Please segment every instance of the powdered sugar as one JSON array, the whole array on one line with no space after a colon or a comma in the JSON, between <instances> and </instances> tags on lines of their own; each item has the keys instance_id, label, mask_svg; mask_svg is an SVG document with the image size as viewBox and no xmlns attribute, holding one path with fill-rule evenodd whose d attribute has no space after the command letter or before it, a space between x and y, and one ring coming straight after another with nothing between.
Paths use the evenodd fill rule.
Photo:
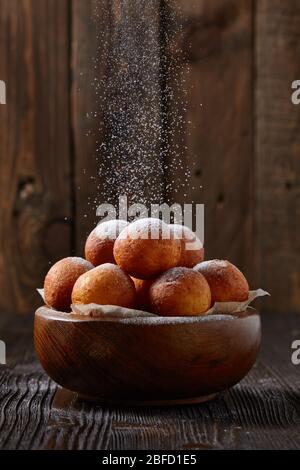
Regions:
<instances>
[{"instance_id":1,"label":"powdered sugar","mask_svg":"<svg viewBox=\"0 0 300 470\"><path fill-rule=\"evenodd\" d=\"M132 239L170 239L170 230L167 224L159 219L153 218L143 218L139 219L132 223L121 233L120 238L124 238L129 237Z\"/></svg>"},{"instance_id":2,"label":"powdered sugar","mask_svg":"<svg viewBox=\"0 0 300 470\"><path fill-rule=\"evenodd\" d=\"M191 44L185 42L184 50L180 45L184 39L183 16L179 5L172 9L162 3L159 12L158 3L140 0L134 3L134 12L130 2L108 2L106 7L95 2L93 11L95 38L98 44L98 50L91 62L95 72L91 82L85 85L94 99L86 118L92 123L91 130L87 132L87 137L99 130L96 153L89 157L97 160L98 174L86 175L96 187L95 195L88 203L93 211L102 202L113 203L119 195L127 195L130 203L142 203L148 206L152 203L172 202L177 192L186 198L193 188L190 183L191 169L186 160L186 135L190 126L186 119L187 101L186 79L189 72L189 62L184 60ZM80 75L85 76L86 71L82 70Z\"/></svg>"},{"instance_id":3,"label":"powdered sugar","mask_svg":"<svg viewBox=\"0 0 300 470\"><path fill-rule=\"evenodd\" d=\"M177 239L182 239L186 241L186 242L185 246L186 250L200 250L203 248L203 244L193 231L188 227L181 225L177 224L173 224L172 226L171 224L171 233L173 233L174 238Z\"/></svg>"},{"instance_id":4,"label":"powdered sugar","mask_svg":"<svg viewBox=\"0 0 300 470\"><path fill-rule=\"evenodd\" d=\"M243 302L229 302L215 303L213 307L204 315L200 316L186 317L161 317L149 312L126 308L106 305L76 305L75 313L79 313L82 315L90 315L91 311L93 317L102 317L107 319L114 318L127 318L134 319L138 322L140 317L147 317L147 321L151 317L152 321L160 323L178 323L193 322L198 320L200 321L211 316L217 320L220 315L223 320L224 316L235 316L240 312L245 311L250 304L257 298L270 295L269 293L261 289L256 290L250 291L247 301ZM38 292L44 300L44 289L37 289Z\"/></svg>"},{"instance_id":5,"label":"powdered sugar","mask_svg":"<svg viewBox=\"0 0 300 470\"><path fill-rule=\"evenodd\" d=\"M101 223L95 228L94 233L98 238L105 239L115 240L120 234L128 225L128 222L124 220L109 220L111 221L106 221L102 223Z\"/></svg>"}]
</instances>

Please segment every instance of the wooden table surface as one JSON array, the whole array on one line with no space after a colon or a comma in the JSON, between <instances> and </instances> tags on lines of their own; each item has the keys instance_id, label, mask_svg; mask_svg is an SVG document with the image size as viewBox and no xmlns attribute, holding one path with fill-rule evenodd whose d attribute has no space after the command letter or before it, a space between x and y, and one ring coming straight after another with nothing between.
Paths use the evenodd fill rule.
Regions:
<instances>
[{"instance_id":1,"label":"wooden table surface","mask_svg":"<svg viewBox=\"0 0 300 470\"><path fill-rule=\"evenodd\" d=\"M149 408L127 408L93 405L78 401L75 396L60 389L48 378L39 365L35 356L32 340L32 318L1 314L0 320L0 339L7 343L7 366L0 366L0 449L101 449L112 450L149 449L186 450L209 449L300 449L300 367L291 363L291 344L296 339L300 339L300 316L263 315L263 341L261 353L256 365L248 376L234 388L219 395L217 399L207 404L188 406Z\"/></svg>"}]
</instances>

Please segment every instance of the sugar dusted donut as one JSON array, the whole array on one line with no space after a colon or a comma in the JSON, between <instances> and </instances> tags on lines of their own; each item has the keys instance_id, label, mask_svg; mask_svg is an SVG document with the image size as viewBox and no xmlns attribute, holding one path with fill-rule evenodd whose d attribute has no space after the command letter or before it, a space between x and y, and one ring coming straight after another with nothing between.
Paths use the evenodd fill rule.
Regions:
<instances>
[{"instance_id":1,"label":"sugar dusted donut","mask_svg":"<svg viewBox=\"0 0 300 470\"><path fill-rule=\"evenodd\" d=\"M132 279L117 266L115 264L105 263L82 275L75 283L72 294L72 304L89 304L93 303L101 305L113 305L130 308L134 306L135 300L135 288Z\"/></svg>"},{"instance_id":2,"label":"sugar dusted donut","mask_svg":"<svg viewBox=\"0 0 300 470\"><path fill-rule=\"evenodd\" d=\"M228 261L224 260L219 260L215 260L205 261L195 266L194 269L205 277L210 287L212 295L212 305L216 302L224 302L239 301L239 302L247 300L249 295L249 285L244 275L238 268Z\"/></svg>"},{"instance_id":3,"label":"sugar dusted donut","mask_svg":"<svg viewBox=\"0 0 300 470\"><path fill-rule=\"evenodd\" d=\"M204 260L204 251L203 244L193 231L188 227L177 224L172 224L174 225L170 225L170 229L173 233L174 237L180 239L182 246L182 250L181 257L177 266L192 268L197 264Z\"/></svg>"},{"instance_id":4,"label":"sugar dusted donut","mask_svg":"<svg viewBox=\"0 0 300 470\"><path fill-rule=\"evenodd\" d=\"M158 219L150 218L145 218L136 221L125 228L116 241L114 247L114 256L118 265L125 271L132 276L139 279L149 279L154 278L163 272L177 265L180 259L181 253L181 240L175 239L170 230L168 225Z\"/></svg>"},{"instance_id":5,"label":"sugar dusted donut","mask_svg":"<svg viewBox=\"0 0 300 470\"><path fill-rule=\"evenodd\" d=\"M128 226L128 222L124 220L112 220L101 223L91 232L86 242L85 249L85 256L87 260L91 262L94 266L98 266L105 263L115 263L115 261L113 253L113 249L116 238L118 237L122 230Z\"/></svg>"},{"instance_id":6,"label":"sugar dusted donut","mask_svg":"<svg viewBox=\"0 0 300 470\"><path fill-rule=\"evenodd\" d=\"M71 296L74 285L78 278L83 274L94 268L94 266L89 262L81 258L75 257L70 257L63 259L53 265L47 274L44 283L44 291L45 301L47 305L58 310L70 310L71 300Z\"/></svg>"},{"instance_id":7,"label":"sugar dusted donut","mask_svg":"<svg viewBox=\"0 0 300 470\"><path fill-rule=\"evenodd\" d=\"M209 286L205 278L198 272L188 268L182 267L177 267L167 271L158 278L153 284L150 289L150 299L153 312L163 316L196 316L205 314L210 307L211 303L211 295Z\"/></svg>"}]
</instances>

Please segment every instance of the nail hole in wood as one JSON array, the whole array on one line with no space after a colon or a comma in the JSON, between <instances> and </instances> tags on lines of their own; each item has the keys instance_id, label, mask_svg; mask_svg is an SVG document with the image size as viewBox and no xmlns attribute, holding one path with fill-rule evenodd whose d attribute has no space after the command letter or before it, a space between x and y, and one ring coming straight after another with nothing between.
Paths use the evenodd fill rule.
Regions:
<instances>
[{"instance_id":1,"label":"nail hole in wood","mask_svg":"<svg viewBox=\"0 0 300 470\"><path fill-rule=\"evenodd\" d=\"M287 190L291 190L292 189L292 185L291 181L286 181L285 186Z\"/></svg>"},{"instance_id":2,"label":"nail hole in wood","mask_svg":"<svg viewBox=\"0 0 300 470\"><path fill-rule=\"evenodd\" d=\"M224 206L225 202L225 195L222 193L220 193L217 198L217 206L218 208L222 208Z\"/></svg>"},{"instance_id":3,"label":"nail hole in wood","mask_svg":"<svg viewBox=\"0 0 300 470\"><path fill-rule=\"evenodd\" d=\"M20 180L18 186L18 195L21 200L26 200L35 193L35 179L32 177L28 177Z\"/></svg>"}]
</instances>

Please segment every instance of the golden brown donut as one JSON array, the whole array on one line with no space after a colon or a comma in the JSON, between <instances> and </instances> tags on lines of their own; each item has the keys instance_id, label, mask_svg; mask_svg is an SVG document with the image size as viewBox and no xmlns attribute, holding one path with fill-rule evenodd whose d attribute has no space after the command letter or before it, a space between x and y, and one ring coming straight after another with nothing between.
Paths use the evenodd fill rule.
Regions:
<instances>
[{"instance_id":1,"label":"golden brown donut","mask_svg":"<svg viewBox=\"0 0 300 470\"><path fill-rule=\"evenodd\" d=\"M227 260L219 260L215 260L205 261L195 266L194 269L205 277L210 287L212 295L212 305L216 302L228 302L235 301L239 302L247 300L249 295L249 285L243 273L235 266Z\"/></svg>"},{"instance_id":2,"label":"golden brown donut","mask_svg":"<svg viewBox=\"0 0 300 470\"><path fill-rule=\"evenodd\" d=\"M105 263L112 263L116 264L113 254L113 249L116 238L118 237L122 230L128 226L128 222L124 220L116 220L116 219L101 223L92 231L88 238L86 242L85 249L85 256L87 260L91 262L94 266L98 266Z\"/></svg>"},{"instance_id":3,"label":"golden brown donut","mask_svg":"<svg viewBox=\"0 0 300 470\"><path fill-rule=\"evenodd\" d=\"M173 224L169 226L173 233L174 237L180 239L182 244L182 250L181 257L177 266L192 268L197 264L204 260L204 250L202 242L200 240L192 230L186 226L181 225L177 224Z\"/></svg>"},{"instance_id":4,"label":"golden brown donut","mask_svg":"<svg viewBox=\"0 0 300 470\"><path fill-rule=\"evenodd\" d=\"M160 220L151 218L137 220L124 229L116 241L114 247L114 256L118 265L126 272L132 276L139 279L149 279L154 278L171 267L177 266L181 255L181 241L174 238L170 231L169 226Z\"/></svg>"},{"instance_id":5,"label":"golden brown donut","mask_svg":"<svg viewBox=\"0 0 300 470\"><path fill-rule=\"evenodd\" d=\"M75 257L69 257L61 260L51 267L51 268L47 274L44 283L44 291L45 301L47 305L58 310L70 310L71 300L71 296L74 285L77 280L81 275L94 268L94 266L89 262L81 258Z\"/></svg>"},{"instance_id":6,"label":"golden brown donut","mask_svg":"<svg viewBox=\"0 0 300 470\"><path fill-rule=\"evenodd\" d=\"M182 267L177 267L169 270L160 276L153 284L150 289L150 299L153 312L163 316L196 316L205 314L210 307L211 303L211 295L209 286L205 278L198 272L188 268Z\"/></svg>"},{"instance_id":7,"label":"golden brown donut","mask_svg":"<svg viewBox=\"0 0 300 470\"><path fill-rule=\"evenodd\" d=\"M72 304L89 304L93 303L101 305L113 305L130 308L134 306L136 294L134 284L131 278L118 267L115 264L107 263L99 266L81 276L75 283L72 294Z\"/></svg>"},{"instance_id":8,"label":"golden brown donut","mask_svg":"<svg viewBox=\"0 0 300 470\"><path fill-rule=\"evenodd\" d=\"M136 293L136 300L135 305L137 309L142 310L149 312L151 312L150 293L150 288L155 280L145 280L137 279L132 277L132 279L135 285Z\"/></svg>"}]
</instances>

